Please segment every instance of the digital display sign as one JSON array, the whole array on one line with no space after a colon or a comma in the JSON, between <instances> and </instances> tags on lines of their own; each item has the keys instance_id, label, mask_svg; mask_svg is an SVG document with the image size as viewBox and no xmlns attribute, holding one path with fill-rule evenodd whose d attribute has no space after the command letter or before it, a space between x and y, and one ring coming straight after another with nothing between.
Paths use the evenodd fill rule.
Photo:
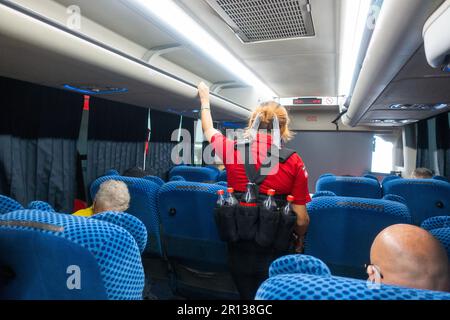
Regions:
<instances>
[{"instance_id":1,"label":"digital display sign","mask_svg":"<svg viewBox=\"0 0 450 320\"><path fill-rule=\"evenodd\" d=\"M323 100L320 98L298 98L293 100L293 104L296 105L321 105L323 104Z\"/></svg>"}]
</instances>

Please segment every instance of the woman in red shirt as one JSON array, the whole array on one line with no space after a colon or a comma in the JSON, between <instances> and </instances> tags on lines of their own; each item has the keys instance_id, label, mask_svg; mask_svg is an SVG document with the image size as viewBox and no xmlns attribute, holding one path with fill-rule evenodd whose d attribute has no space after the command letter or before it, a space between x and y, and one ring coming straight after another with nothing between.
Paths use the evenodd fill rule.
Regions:
<instances>
[{"instance_id":1,"label":"woman in red shirt","mask_svg":"<svg viewBox=\"0 0 450 320\"><path fill-rule=\"evenodd\" d=\"M285 163L280 163L273 167L259 188L260 194L267 194L267 190L274 189L278 195L294 195L293 209L297 216L297 221L295 229L296 234L301 241L297 249L302 246L301 244L309 224L309 218L305 204L311 201L308 189L308 177L303 160L296 154L292 154ZM242 298L247 299L253 299L257 289L263 281L267 279L270 263L278 257L289 252L269 252L265 249L259 247L255 244L239 243L229 246L229 259L231 272ZM240 151L235 148L236 142L228 139L221 133L213 127L213 122L210 109L209 89L203 82L198 87L201 104L201 111L202 125L205 137L212 145L217 155L222 159L227 171L228 186L233 188L237 193L245 193L248 182ZM250 148L256 163L256 169L260 168L268 154L262 150L269 150L276 141L274 141L273 133L275 118L279 123L281 139L286 142L292 138L292 134L289 128L289 117L285 108L275 102L268 102L259 106L253 113L249 121L249 128L253 128L256 120L260 121L258 131Z\"/></svg>"}]
</instances>

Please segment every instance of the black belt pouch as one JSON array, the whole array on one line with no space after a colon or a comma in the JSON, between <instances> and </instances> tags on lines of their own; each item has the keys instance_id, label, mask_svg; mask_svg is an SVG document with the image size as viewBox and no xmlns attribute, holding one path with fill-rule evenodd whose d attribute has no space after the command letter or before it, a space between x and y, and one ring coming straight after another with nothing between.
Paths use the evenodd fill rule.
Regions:
<instances>
[{"instance_id":1,"label":"black belt pouch","mask_svg":"<svg viewBox=\"0 0 450 320\"><path fill-rule=\"evenodd\" d=\"M260 207L259 219L258 228L255 239L256 243L262 247L270 247L275 241L278 230L279 221L280 217L280 213L278 210L276 211L267 210L265 207Z\"/></svg>"},{"instance_id":2,"label":"black belt pouch","mask_svg":"<svg viewBox=\"0 0 450 320\"><path fill-rule=\"evenodd\" d=\"M251 241L255 240L255 237L257 233L258 228L259 208L258 206L253 207L251 206L248 207L239 205L236 214L236 219L238 235L239 240L244 241Z\"/></svg>"},{"instance_id":3,"label":"black belt pouch","mask_svg":"<svg viewBox=\"0 0 450 320\"><path fill-rule=\"evenodd\" d=\"M239 239L237 228L236 218L236 214L238 210L238 206L232 207L223 206L223 207L214 209L216 223L220 239L225 242L237 242Z\"/></svg>"},{"instance_id":4,"label":"black belt pouch","mask_svg":"<svg viewBox=\"0 0 450 320\"><path fill-rule=\"evenodd\" d=\"M279 220L278 228L275 242L274 243L274 247L276 250L283 251L287 250L291 247L293 240L293 234L297 219L296 215L291 215L287 216L281 213Z\"/></svg>"}]
</instances>

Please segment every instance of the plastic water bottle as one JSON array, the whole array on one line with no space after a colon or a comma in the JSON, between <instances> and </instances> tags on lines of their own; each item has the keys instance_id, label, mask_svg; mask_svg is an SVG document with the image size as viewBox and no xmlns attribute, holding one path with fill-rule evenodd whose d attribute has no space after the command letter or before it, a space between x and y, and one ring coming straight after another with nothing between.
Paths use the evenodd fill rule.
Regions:
<instances>
[{"instance_id":1,"label":"plastic water bottle","mask_svg":"<svg viewBox=\"0 0 450 320\"><path fill-rule=\"evenodd\" d=\"M265 209L271 211L275 211L278 209L277 204L274 198L276 191L272 189L271 189L267 191L268 198L264 201L263 205Z\"/></svg>"},{"instance_id":2,"label":"plastic water bottle","mask_svg":"<svg viewBox=\"0 0 450 320\"><path fill-rule=\"evenodd\" d=\"M220 208L223 207L226 203L226 199L225 201L224 194L225 194L224 190L219 190L218 192L217 190L218 199L216 203L216 208Z\"/></svg>"},{"instance_id":3,"label":"plastic water bottle","mask_svg":"<svg viewBox=\"0 0 450 320\"><path fill-rule=\"evenodd\" d=\"M255 193L256 185L252 183L248 183L247 186L247 190L241 200L241 205L245 207L256 207L257 205L257 198Z\"/></svg>"},{"instance_id":4,"label":"plastic water bottle","mask_svg":"<svg viewBox=\"0 0 450 320\"><path fill-rule=\"evenodd\" d=\"M294 211L293 212L292 204L295 199L292 195L288 195L290 196L287 196L287 203L283 210L283 214L286 216L294 216L296 215Z\"/></svg>"},{"instance_id":5,"label":"plastic water bottle","mask_svg":"<svg viewBox=\"0 0 450 320\"><path fill-rule=\"evenodd\" d=\"M226 201L225 205L229 207L233 207L238 205L238 202L234 195L234 189L232 188L228 188L227 191L229 196L228 197L226 200Z\"/></svg>"}]
</instances>

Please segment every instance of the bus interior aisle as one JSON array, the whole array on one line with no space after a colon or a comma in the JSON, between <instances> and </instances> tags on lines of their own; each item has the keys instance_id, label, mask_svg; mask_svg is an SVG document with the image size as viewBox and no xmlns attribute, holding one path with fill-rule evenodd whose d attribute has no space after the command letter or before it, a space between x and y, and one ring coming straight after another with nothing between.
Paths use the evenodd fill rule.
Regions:
<instances>
[{"instance_id":1,"label":"bus interior aisle","mask_svg":"<svg viewBox=\"0 0 450 320\"><path fill-rule=\"evenodd\" d=\"M450 3L446 0L0 0L0 300L89 300L260 301L265 308L251 311L269 314L267 302L281 300L450 300Z\"/></svg>"}]
</instances>

